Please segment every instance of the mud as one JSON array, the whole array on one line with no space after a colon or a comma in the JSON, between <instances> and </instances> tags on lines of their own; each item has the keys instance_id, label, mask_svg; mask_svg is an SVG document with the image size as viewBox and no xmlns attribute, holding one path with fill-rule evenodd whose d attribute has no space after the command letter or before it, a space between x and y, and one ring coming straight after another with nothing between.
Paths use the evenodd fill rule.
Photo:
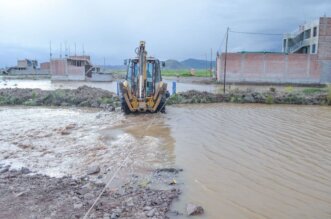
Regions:
<instances>
[{"instance_id":1,"label":"mud","mask_svg":"<svg viewBox=\"0 0 331 219\"><path fill-rule=\"evenodd\" d=\"M87 177L83 177L79 179L74 179L70 177L53 178L45 175L30 173L29 169L13 170L9 171L8 166L0 168L0 218L83 218L91 207L105 186L105 183L96 183ZM124 184L116 189L111 189L107 188L86 218L142 218L168 218L167 213L169 211L171 202L179 196L180 192L176 185L169 185L169 180L175 178L177 171L171 172L167 171L155 171L146 176L142 176L132 175L130 179ZM158 186L162 185L165 189L159 189L153 188L154 184ZM171 213L177 214L175 211Z\"/></svg>"},{"instance_id":2,"label":"mud","mask_svg":"<svg viewBox=\"0 0 331 219\"><path fill-rule=\"evenodd\" d=\"M159 132L147 134L146 126L159 116L147 117L139 133L131 132L122 126L128 124L125 116L117 112L109 112L98 109L87 108L49 107L7 107L0 107L0 218L81 218L91 206L105 184L114 176L110 185L88 218L145 218L149 215L155 218L167 218L166 214L169 210L170 203L179 195L177 184L173 183L179 172L172 163L163 162L163 159L168 159L167 151L162 149L167 143L169 132L162 127L150 127ZM126 161L120 171L115 173L125 159Z\"/></svg>"},{"instance_id":3,"label":"mud","mask_svg":"<svg viewBox=\"0 0 331 219\"><path fill-rule=\"evenodd\" d=\"M85 85L75 89L57 89L52 91L48 90L34 89L26 89L14 88L0 89L0 105L15 105L38 106L69 106L88 107L103 108L109 111L114 111L116 107L120 106L119 97L112 92L98 88L89 87ZM255 103L278 104L320 105L331 105L331 88L320 89L319 92L305 93L301 90L287 91L270 88L270 90L264 90L258 91L251 89L242 90L236 89L230 90L225 93L212 93L204 91L191 90L178 93L172 96L167 102L167 104L208 103L219 103L223 102L240 103Z\"/></svg>"},{"instance_id":4,"label":"mud","mask_svg":"<svg viewBox=\"0 0 331 219\"><path fill-rule=\"evenodd\" d=\"M327 92L327 90L319 92L309 94L305 94L300 91L290 92L278 91L274 90L270 91L263 91L259 92L246 89L248 90L233 90L229 91L224 94L217 94L206 92L201 92L193 90L176 94L171 96L167 103L169 105L173 104L204 103L219 103L223 102L238 103L254 103L277 104L287 104L310 105L331 105L331 96Z\"/></svg>"},{"instance_id":5,"label":"mud","mask_svg":"<svg viewBox=\"0 0 331 219\"><path fill-rule=\"evenodd\" d=\"M109 107L109 105L115 107L119 106L119 98L113 93L109 91L97 88L89 87L84 85L76 89L57 89L52 91L48 90L34 89L30 89L10 88L0 89L0 105L16 105L39 106L69 106L92 107Z\"/></svg>"}]
</instances>

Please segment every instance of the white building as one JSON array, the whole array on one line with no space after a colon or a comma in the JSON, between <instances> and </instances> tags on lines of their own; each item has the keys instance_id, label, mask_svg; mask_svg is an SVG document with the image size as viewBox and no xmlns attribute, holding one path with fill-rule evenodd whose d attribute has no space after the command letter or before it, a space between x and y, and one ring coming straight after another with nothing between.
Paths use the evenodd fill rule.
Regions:
<instances>
[{"instance_id":1,"label":"white building","mask_svg":"<svg viewBox=\"0 0 331 219\"><path fill-rule=\"evenodd\" d=\"M312 54L316 54L318 49L319 30L320 18L309 23L299 26L299 28L293 32L284 34L283 43L283 52L286 53L297 53Z\"/></svg>"}]
</instances>

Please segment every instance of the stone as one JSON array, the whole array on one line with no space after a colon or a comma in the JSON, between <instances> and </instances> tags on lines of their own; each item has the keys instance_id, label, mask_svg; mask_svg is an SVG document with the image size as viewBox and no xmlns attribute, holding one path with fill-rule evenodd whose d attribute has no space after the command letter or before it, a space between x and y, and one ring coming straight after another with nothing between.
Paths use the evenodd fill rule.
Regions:
<instances>
[{"instance_id":1,"label":"stone","mask_svg":"<svg viewBox=\"0 0 331 219\"><path fill-rule=\"evenodd\" d=\"M64 130L61 130L60 134L61 132L61 135L69 135L71 133L66 129L62 129Z\"/></svg>"},{"instance_id":2,"label":"stone","mask_svg":"<svg viewBox=\"0 0 331 219\"><path fill-rule=\"evenodd\" d=\"M245 95L244 100L246 102L250 103L254 103L255 101L254 97L253 96L248 94L249 95Z\"/></svg>"},{"instance_id":3,"label":"stone","mask_svg":"<svg viewBox=\"0 0 331 219\"><path fill-rule=\"evenodd\" d=\"M32 172L28 169L28 168L22 167L20 171L22 174L28 174Z\"/></svg>"},{"instance_id":4,"label":"stone","mask_svg":"<svg viewBox=\"0 0 331 219\"><path fill-rule=\"evenodd\" d=\"M79 209L83 207L83 204L81 203L75 203L74 205L74 209Z\"/></svg>"},{"instance_id":5,"label":"stone","mask_svg":"<svg viewBox=\"0 0 331 219\"><path fill-rule=\"evenodd\" d=\"M143 209L143 211L148 211L152 210L152 207L150 206L145 206Z\"/></svg>"},{"instance_id":6,"label":"stone","mask_svg":"<svg viewBox=\"0 0 331 219\"><path fill-rule=\"evenodd\" d=\"M114 212L110 215L112 216L109 218L114 219L115 219L119 217L119 214L118 214Z\"/></svg>"},{"instance_id":7,"label":"stone","mask_svg":"<svg viewBox=\"0 0 331 219\"><path fill-rule=\"evenodd\" d=\"M155 215L156 211L155 207L154 209L151 210L146 213L146 216L149 217L153 217Z\"/></svg>"},{"instance_id":8,"label":"stone","mask_svg":"<svg viewBox=\"0 0 331 219\"><path fill-rule=\"evenodd\" d=\"M92 166L88 168L87 173L89 175L96 174L100 172L100 167L98 166Z\"/></svg>"},{"instance_id":9,"label":"stone","mask_svg":"<svg viewBox=\"0 0 331 219\"><path fill-rule=\"evenodd\" d=\"M187 213L188 216L199 215L203 214L204 213L204 209L200 206L198 206L192 203L188 203L186 207Z\"/></svg>"},{"instance_id":10,"label":"stone","mask_svg":"<svg viewBox=\"0 0 331 219\"><path fill-rule=\"evenodd\" d=\"M77 124L73 123L68 125L64 128L67 129L72 129L76 128Z\"/></svg>"},{"instance_id":11,"label":"stone","mask_svg":"<svg viewBox=\"0 0 331 219\"><path fill-rule=\"evenodd\" d=\"M126 205L130 207L133 207L134 205L134 203L132 197L128 198L126 201Z\"/></svg>"},{"instance_id":12,"label":"stone","mask_svg":"<svg viewBox=\"0 0 331 219\"><path fill-rule=\"evenodd\" d=\"M103 219L107 219L111 218L109 213L104 213L103 218Z\"/></svg>"},{"instance_id":13,"label":"stone","mask_svg":"<svg viewBox=\"0 0 331 219\"><path fill-rule=\"evenodd\" d=\"M87 193L84 195L84 199L87 200L92 200L96 197L91 193Z\"/></svg>"},{"instance_id":14,"label":"stone","mask_svg":"<svg viewBox=\"0 0 331 219\"><path fill-rule=\"evenodd\" d=\"M0 170L0 174L7 172L9 169L9 167L6 167Z\"/></svg>"}]
</instances>

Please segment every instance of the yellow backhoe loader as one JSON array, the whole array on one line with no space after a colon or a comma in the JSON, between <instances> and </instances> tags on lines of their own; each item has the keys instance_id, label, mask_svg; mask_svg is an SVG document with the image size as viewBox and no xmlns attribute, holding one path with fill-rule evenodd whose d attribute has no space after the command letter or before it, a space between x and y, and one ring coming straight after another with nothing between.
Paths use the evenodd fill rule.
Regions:
<instances>
[{"instance_id":1,"label":"yellow backhoe loader","mask_svg":"<svg viewBox=\"0 0 331 219\"><path fill-rule=\"evenodd\" d=\"M152 57L147 57L147 52L145 49L145 42L141 40L139 47L135 50L137 57L125 61L127 68L126 80L119 83L121 94L121 105L122 111L126 114L137 112L165 112L165 106L166 100L169 96L169 92L167 90L167 84L162 81L161 72L161 63L159 60ZM162 66L164 67L164 62L162 62Z\"/></svg>"}]
</instances>

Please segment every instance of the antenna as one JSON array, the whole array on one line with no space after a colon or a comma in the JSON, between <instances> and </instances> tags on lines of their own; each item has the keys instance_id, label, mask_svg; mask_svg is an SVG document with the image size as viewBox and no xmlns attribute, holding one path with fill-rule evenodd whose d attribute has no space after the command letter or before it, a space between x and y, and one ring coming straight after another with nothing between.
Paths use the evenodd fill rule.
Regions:
<instances>
[{"instance_id":1,"label":"antenna","mask_svg":"<svg viewBox=\"0 0 331 219\"><path fill-rule=\"evenodd\" d=\"M62 43L60 43L60 58L62 58Z\"/></svg>"},{"instance_id":2,"label":"antenna","mask_svg":"<svg viewBox=\"0 0 331 219\"><path fill-rule=\"evenodd\" d=\"M68 53L67 48L67 41L64 42L65 48L65 57L67 57L68 56L67 51Z\"/></svg>"},{"instance_id":3,"label":"antenna","mask_svg":"<svg viewBox=\"0 0 331 219\"><path fill-rule=\"evenodd\" d=\"M74 44L75 48L75 56L77 56L76 49L76 43Z\"/></svg>"},{"instance_id":4,"label":"antenna","mask_svg":"<svg viewBox=\"0 0 331 219\"><path fill-rule=\"evenodd\" d=\"M84 44L82 44L82 51L84 57L85 55Z\"/></svg>"},{"instance_id":5,"label":"antenna","mask_svg":"<svg viewBox=\"0 0 331 219\"><path fill-rule=\"evenodd\" d=\"M51 41L49 42L50 56L50 61L52 58L52 52Z\"/></svg>"}]
</instances>

